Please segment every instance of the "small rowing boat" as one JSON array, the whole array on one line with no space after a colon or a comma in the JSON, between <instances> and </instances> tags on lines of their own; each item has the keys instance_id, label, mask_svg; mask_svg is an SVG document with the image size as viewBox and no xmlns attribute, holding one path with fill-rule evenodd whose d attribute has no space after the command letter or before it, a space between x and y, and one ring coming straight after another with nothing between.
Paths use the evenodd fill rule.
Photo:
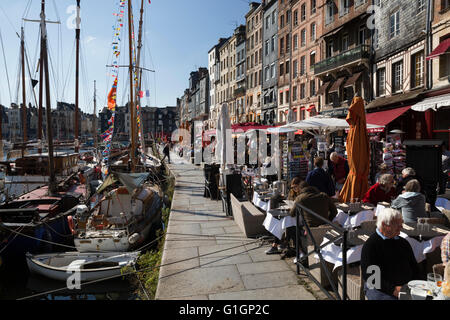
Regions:
<instances>
[{"instance_id":1,"label":"small rowing boat","mask_svg":"<svg viewBox=\"0 0 450 320\"><path fill-rule=\"evenodd\" d=\"M123 267L134 265L140 252L128 252L124 253L120 252L96 253L64 252L66 253L54 253L34 255L27 253L26 256L27 264L30 271L55 280L66 281L74 273L79 272L81 282L102 279L120 275Z\"/></svg>"}]
</instances>

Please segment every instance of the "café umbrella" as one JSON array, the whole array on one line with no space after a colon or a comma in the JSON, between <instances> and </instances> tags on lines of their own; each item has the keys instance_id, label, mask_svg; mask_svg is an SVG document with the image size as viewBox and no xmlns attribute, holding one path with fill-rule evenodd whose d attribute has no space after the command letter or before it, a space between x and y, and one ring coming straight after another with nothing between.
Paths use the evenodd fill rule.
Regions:
<instances>
[{"instance_id":1,"label":"caf\u00e9 umbrella","mask_svg":"<svg viewBox=\"0 0 450 320\"><path fill-rule=\"evenodd\" d=\"M369 143L364 105L364 101L361 97L355 96L349 109L346 120L350 126L350 130L348 134L346 147L348 158L348 163L350 170L349 174L341 191L339 197L340 201L345 202L349 202L354 199L362 199L368 189L369 161L370 154Z\"/></svg>"}]
</instances>

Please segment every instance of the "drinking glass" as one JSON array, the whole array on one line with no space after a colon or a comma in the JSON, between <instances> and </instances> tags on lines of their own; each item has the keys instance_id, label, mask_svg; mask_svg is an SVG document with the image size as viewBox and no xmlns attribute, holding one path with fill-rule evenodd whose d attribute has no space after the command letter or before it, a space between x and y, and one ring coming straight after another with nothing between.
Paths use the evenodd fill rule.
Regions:
<instances>
[{"instance_id":1,"label":"drinking glass","mask_svg":"<svg viewBox=\"0 0 450 320\"><path fill-rule=\"evenodd\" d=\"M442 284L442 277L440 274L430 273L428 274L427 275L427 282L429 290L432 292L433 296L436 296L439 292L440 288Z\"/></svg>"}]
</instances>

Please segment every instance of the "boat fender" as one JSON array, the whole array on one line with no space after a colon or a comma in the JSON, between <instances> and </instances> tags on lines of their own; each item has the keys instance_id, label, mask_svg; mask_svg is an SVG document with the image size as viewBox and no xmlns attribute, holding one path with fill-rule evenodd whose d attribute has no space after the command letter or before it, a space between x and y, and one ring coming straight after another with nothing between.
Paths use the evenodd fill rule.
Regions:
<instances>
[{"instance_id":1,"label":"boat fender","mask_svg":"<svg viewBox=\"0 0 450 320\"><path fill-rule=\"evenodd\" d=\"M76 233L76 231L74 225L73 216L67 216L68 225L70 230L73 235L77 234Z\"/></svg>"},{"instance_id":2,"label":"boat fender","mask_svg":"<svg viewBox=\"0 0 450 320\"><path fill-rule=\"evenodd\" d=\"M134 244L141 240L141 235L139 233L135 233L133 234L128 238L128 242L131 244Z\"/></svg>"}]
</instances>

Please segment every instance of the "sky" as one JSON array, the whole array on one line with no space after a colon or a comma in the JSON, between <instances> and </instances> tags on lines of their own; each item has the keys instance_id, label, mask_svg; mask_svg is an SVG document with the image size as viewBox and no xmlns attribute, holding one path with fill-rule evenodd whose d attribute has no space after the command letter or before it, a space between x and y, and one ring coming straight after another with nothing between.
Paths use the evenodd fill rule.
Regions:
<instances>
[{"instance_id":1,"label":"sky","mask_svg":"<svg viewBox=\"0 0 450 320\"><path fill-rule=\"evenodd\" d=\"M143 90L149 90L151 96L142 98L142 105L162 107L176 105L176 99L181 96L189 84L189 73L201 67L207 67L209 50L217 43L219 38L231 36L238 25L245 24L245 15L249 9L249 0L150 0L144 0L144 28L141 66L156 72L143 71ZM26 102L35 105L35 99L38 100L38 85L32 92L30 79L39 79L38 67L39 47L39 23L23 21L23 19L40 20L41 0L23 0L7 1L1 0L0 6L0 104L9 106L11 102L22 102L22 93L19 75L20 57L20 36L22 26L24 31L27 56L26 77ZM113 27L119 17L112 15L119 12L119 0L81 0L80 85L79 104L82 111L92 113L94 104L94 80L96 84L97 113L106 105L108 93L112 84L111 68L105 67L113 62L112 39L114 35ZM75 103L75 11L76 0L46 0L46 21L60 21L60 24L48 23L47 27L50 52L50 88L52 96L51 102L52 108L56 108L56 101ZM129 89L128 68L120 68L117 95L117 105L123 105L128 101ZM124 26L121 30L121 47L118 65L129 65L127 5L125 7ZM136 36L138 29L139 11L141 0L132 0Z\"/></svg>"}]
</instances>

